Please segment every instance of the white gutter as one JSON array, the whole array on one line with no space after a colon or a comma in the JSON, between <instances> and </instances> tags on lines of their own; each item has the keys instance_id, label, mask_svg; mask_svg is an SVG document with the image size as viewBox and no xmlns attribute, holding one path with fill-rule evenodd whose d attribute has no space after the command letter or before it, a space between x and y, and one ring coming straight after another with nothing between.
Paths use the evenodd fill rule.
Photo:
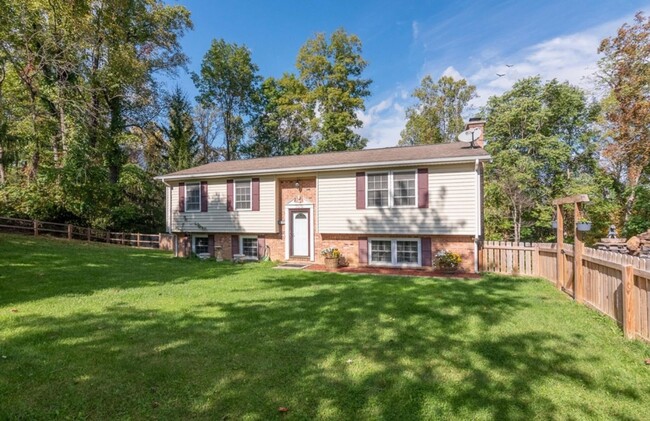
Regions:
<instances>
[{"instance_id":1,"label":"white gutter","mask_svg":"<svg viewBox=\"0 0 650 421\"><path fill-rule=\"evenodd\" d=\"M491 159L490 155L476 158L461 157L399 161L393 161L358 163L327 165L319 165L304 167L293 167L259 170L246 170L208 173L199 173L179 175L159 176L153 178L162 181L169 180L178 180L202 178L221 177L241 175L283 174L288 173L293 174L318 171L364 168L375 168L416 165L424 164L431 165L450 163L468 163L482 161Z\"/></svg>"}]
</instances>

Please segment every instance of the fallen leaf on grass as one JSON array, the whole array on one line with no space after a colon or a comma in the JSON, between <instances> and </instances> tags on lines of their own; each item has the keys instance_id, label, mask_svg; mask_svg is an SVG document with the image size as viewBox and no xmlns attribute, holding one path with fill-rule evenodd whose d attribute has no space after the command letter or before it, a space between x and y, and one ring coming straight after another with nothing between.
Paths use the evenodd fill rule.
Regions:
<instances>
[{"instance_id":1,"label":"fallen leaf on grass","mask_svg":"<svg viewBox=\"0 0 650 421\"><path fill-rule=\"evenodd\" d=\"M16 313L19 311L15 308L13 308L12 307L11 312Z\"/></svg>"},{"instance_id":2,"label":"fallen leaf on grass","mask_svg":"<svg viewBox=\"0 0 650 421\"><path fill-rule=\"evenodd\" d=\"M646 365L650 365L650 358L648 359L646 359L645 362Z\"/></svg>"},{"instance_id":3,"label":"fallen leaf on grass","mask_svg":"<svg viewBox=\"0 0 650 421\"><path fill-rule=\"evenodd\" d=\"M279 407L278 410L279 412L284 413L288 412L290 410L286 407Z\"/></svg>"}]
</instances>

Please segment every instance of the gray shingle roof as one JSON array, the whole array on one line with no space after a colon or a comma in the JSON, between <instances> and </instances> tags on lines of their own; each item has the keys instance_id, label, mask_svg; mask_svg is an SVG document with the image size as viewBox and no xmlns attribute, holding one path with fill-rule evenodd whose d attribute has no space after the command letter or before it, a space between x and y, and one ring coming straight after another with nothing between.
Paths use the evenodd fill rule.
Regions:
<instances>
[{"instance_id":1,"label":"gray shingle roof","mask_svg":"<svg viewBox=\"0 0 650 421\"><path fill-rule=\"evenodd\" d=\"M315 171L328 169L369 166L378 166L384 163L395 165L415 163L432 163L449 162L478 159L483 160L490 159L490 155L483 148L471 148L468 144L460 142L442 144L384 148L302 155L284 156L215 162L157 177L161 179L188 178L194 176L215 176L246 173L253 175L257 173L281 173L293 170L311 170Z\"/></svg>"}]
</instances>

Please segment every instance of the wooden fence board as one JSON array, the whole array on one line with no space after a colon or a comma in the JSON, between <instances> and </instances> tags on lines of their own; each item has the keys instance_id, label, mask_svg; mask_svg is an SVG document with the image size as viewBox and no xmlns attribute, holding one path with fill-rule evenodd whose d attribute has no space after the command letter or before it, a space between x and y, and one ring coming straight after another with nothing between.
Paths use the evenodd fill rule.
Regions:
<instances>
[{"instance_id":1,"label":"wooden fence board","mask_svg":"<svg viewBox=\"0 0 650 421\"><path fill-rule=\"evenodd\" d=\"M160 248L160 234L150 234L128 233L129 239L127 242L123 241L115 241L111 234L115 234L101 230L67 224L43 221L38 221L21 219L4 217L0 217L0 229L4 229L4 231L18 231L16 230L31 231L35 235L39 235L44 233L73 240L73 239L91 241L115 243L146 248ZM139 243L136 238L140 238Z\"/></svg>"},{"instance_id":2,"label":"wooden fence board","mask_svg":"<svg viewBox=\"0 0 650 421\"><path fill-rule=\"evenodd\" d=\"M626 317L631 317L634 337L650 341L650 260L608 251L594 249L585 247L582 252L582 277L583 299L586 305L606 315L625 327ZM519 243L486 241L482 245L482 253L484 260L482 267L489 271L508 274L529 275L536 275L553 283L575 298L574 259L574 247L570 244L564 244L562 248L563 252L559 254L564 264L562 273L557 273L557 243ZM626 298L624 277L629 272L634 279L629 296ZM632 306L630 315L626 315L628 305Z\"/></svg>"}]
</instances>

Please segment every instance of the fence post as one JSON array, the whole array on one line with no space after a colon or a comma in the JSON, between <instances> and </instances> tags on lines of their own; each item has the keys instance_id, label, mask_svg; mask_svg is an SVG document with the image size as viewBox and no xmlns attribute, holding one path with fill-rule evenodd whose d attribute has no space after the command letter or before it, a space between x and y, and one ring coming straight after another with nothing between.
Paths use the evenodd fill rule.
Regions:
<instances>
[{"instance_id":1,"label":"fence post","mask_svg":"<svg viewBox=\"0 0 650 421\"><path fill-rule=\"evenodd\" d=\"M628 264L624 266L622 271L623 277L623 329L626 338L631 339L635 338L636 333L635 312L634 287L634 267Z\"/></svg>"},{"instance_id":2,"label":"fence post","mask_svg":"<svg viewBox=\"0 0 650 421\"><path fill-rule=\"evenodd\" d=\"M557 267L557 271L556 288L561 289L564 284L563 277L564 279L564 263L563 246L564 228L564 224L561 204L556 206L557 230L557 236L556 241L557 251L556 249L557 257L556 261Z\"/></svg>"},{"instance_id":3,"label":"fence post","mask_svg":"<svg viewBox=\"0 0 650 421\"><path fill-rule=\"evenodd\" d=\"M72 239L73 228L72 224L67 224L67 239L70 240Z\"/></svg>"},{"instance_id":4,"label":"fence post","mask_svg":"<svg viewBox=\"0 0 650 421\"><path fill-rule=\"evenodd\" d=\"M87 241L90 242L91 240L91 229L92 228L88 227L87 232Z\"/></svg>"},{"instance_id":5,"label":"fence post","mask_svg":"<svg viewBox=\"0 0 650 421\"><path fill-rule=\"evenodd\" d=\"M534 248L532 252L532 271L533 276L539 276L541 272L540 269L540 250L539 245L536 244L538 243L533 243L535 244Z\"/></svg>"},{"instance_id":6,"label":"fence post","mask_svg":"<svg viewBox=\"0 0 650 421\"><path fill-rule=\"evenodd\" d=\"M125 235L123 231L121 234L121 245L125 245Z\"/></svg>"},{"instance_id":7,"label":"fence post","mask_svg":"<svg viewBox=\"0 0 650 421\"><path fill-rule=\"evenodd\" d=\"M140 233L137 233L136 236L136 246L139 247L140 247Z\"/></svg>"},{"instance_id":8,"label":"fence post","mask_svg":"<svg viewBox=\"0 0 650 421\"><path fill-rule=\"evenodd\" d=\"M33 228L34 236L38 236L39 235L39 231L38 227L39 223L37 220L34 220L33 223Z\"/></svg>"},{"instance_id":9,"label":"fence post","mask_svg":"<svg viewBox=\"0 0 650 421\"><path fill-rule=\"evenodd\" d=\"M481 255L480 262L480 271L484 273L487 269L487 251L485 247L485 241L481 241L481 250L480 257Z\"/></svg>"},{"instance_id":10,"label":"fence post","mask_svg":"<svg viewBox=\"0 0 650 421\"><path fill-rule=\"evenodd\" d=\"M581 237L581 233L578 231L577 226L581 213L580 209L581 207L580 203L575 203L574 206L574 280L574 299L578 302L583 302L584 281L583 276L583 250L584 244Z\"/></svg>"},{"instance_id":11,"label":"fence post","mask_svg":"<svg viewBox=\"0 0 650 421\"><path fill-rule=\"evenodd\" d=\"M106 233L106 242L110 244L111 242L111 233L109 229Z\"/></svg>"}]
</instances>

